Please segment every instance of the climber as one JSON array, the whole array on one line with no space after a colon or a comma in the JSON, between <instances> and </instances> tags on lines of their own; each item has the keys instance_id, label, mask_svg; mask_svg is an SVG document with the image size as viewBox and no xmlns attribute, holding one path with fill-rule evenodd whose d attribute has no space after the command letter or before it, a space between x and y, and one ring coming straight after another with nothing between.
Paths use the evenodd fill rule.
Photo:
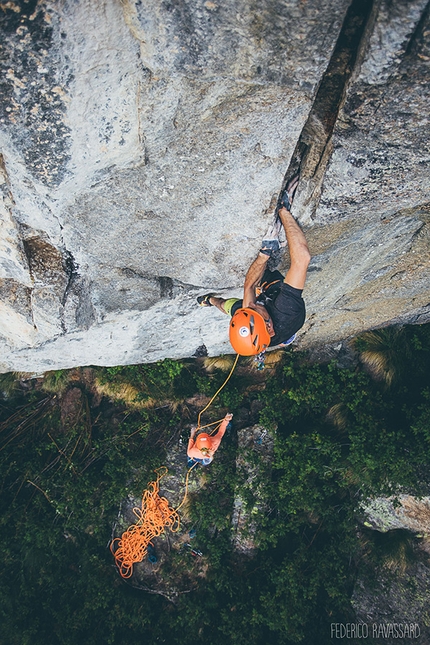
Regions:
<instances>
[{"instance_id":1,"label":"climber","mask_svg":"<svg viewBox=\"0 0 430 645\"><path fill-rule=\"evenodd\" d=\"M216 434L210 437L207 433L200 433L194 441L197 428L192 426L187 449L188 465L190 467L198 463L204 466L208 465L212 462L214 454L219 447L222 439L230 422L234 415L228 412L225 416Z\"/></svg>"},{"instance_id":2,"label":"climber","mask_svg":"<svg viewBox=\"0 0 430 645\"><path fill-rule=\"evenodd\" d=\"M241 355L248 356L262 354L268 347L289 345L294 339L296 332L303 326L305 319L305 306L302 297L310 256L308 246L303 232L291 213L291 206L299 179L297 175L289 183L281 196L278 218L266 235L258 255L248 270L245 278L243 299L231 298L225 299L210 293L197 298L199 305L205 307L214 306L224 313L231 316L230 329L230 341L235 351ZM268 270L267 265L270 258L274 258L281 246L278 239L281 223L285 231L291 261L289 270L284 278L280 272Z\"/></svg>"}]
</instances>

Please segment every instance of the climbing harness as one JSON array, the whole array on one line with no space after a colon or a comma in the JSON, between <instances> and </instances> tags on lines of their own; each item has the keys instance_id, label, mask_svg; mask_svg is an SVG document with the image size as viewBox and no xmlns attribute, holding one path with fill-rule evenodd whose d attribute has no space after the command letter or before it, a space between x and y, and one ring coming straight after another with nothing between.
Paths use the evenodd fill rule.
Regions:
<instances>
[{"instance_id":1,"label":"climbing harness","mask_svg":"<svg viewBox=\"0 0 430 645\"><path fill-rule=\"evenodd\" d=\"M149 555L148 559L153 563L155 553L151 543L152 539L161 535L167 526L173 532L178 532L180 528L180 520L178 512L185 502L188 494L188 483L190 474L198 462L188 469L185 481L185 491L183 500L176 509L171 508L167 499L159 496L159 481L167 474L168 470L165 466L155 470L157 477L155 481L149 483L147 489L143 492L141 506L133 508L133 513L137 518L137 522L129 527L120 538L114 538L109 546L114 558L120 575L125 579L130 578L133 573L133 565L141 561ZM229 380L237 364L239 355L237 355L229 374L225 381L199 414L196 432L215 425L215 428L209 433L212 434L220 427L222 420L217 421L201 426L201 416L209 407ZM191 547L193 556L202 556L201 552ZM192 536L190 531L190 540L196 534Z\"/></svg>"}]
</instances>

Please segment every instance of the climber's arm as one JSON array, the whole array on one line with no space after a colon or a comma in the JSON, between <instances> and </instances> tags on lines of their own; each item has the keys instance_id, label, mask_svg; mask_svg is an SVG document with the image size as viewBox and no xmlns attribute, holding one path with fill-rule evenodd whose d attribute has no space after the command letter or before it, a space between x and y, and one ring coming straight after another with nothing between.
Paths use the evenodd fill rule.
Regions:
<instances>
[{"instance_id":1,"label":"climber's arm","mask_svg":"<svg viewBox=\"0 0 430 645\"><path fill-rule=\"evenodd\" d=\"M196 427L192 427L191 429L190 436L187 448L187 455L192 458L198 457L200 458L201 457L201 453L198 449L193 446L195 446L195 442L194 437L196 433Z\"/></svg>"},{"instance_id":2,"label":"climber's arm","mask_svg":"<svg viewBox=\"0 0 430 645\"><path fill-rule=\"evenodd\" d=\"M243 301L243 307L247 307L251 304L255 303L256 299L255 288L260 282L266 268L267 262L269 260L269 256L260 252L249 268L245 278Z\"/></svg>"},{"instance_id":3,"label":"climber's arm","mask_svg":"<svg viewBox=\"0 0 430 645\"><path fill-rule=\"evenodd\" d=\"M218 431L212 438L212 451L214 452L219 448L222 439L225 433L227 427L229 423L233 417L233 413L228 413L223 420Z\"/></svg>"}]
</instances>

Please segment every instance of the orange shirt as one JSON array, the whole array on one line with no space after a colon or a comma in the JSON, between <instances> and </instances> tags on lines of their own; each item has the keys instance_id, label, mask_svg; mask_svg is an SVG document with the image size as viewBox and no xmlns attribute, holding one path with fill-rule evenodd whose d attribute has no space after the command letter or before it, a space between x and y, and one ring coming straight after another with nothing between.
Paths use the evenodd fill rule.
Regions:
<instances>
[{"instance_id":1,"label":"orange shirt","mask_svg":"<svg viewBox=\"0 0 430 645\"><path fill-rule=\"evenodd\" d=\"M228 424L230 420L224 419L217 433L210 438L210 446L207 451L203 452L195 446L195 438L190 437L187 450L187 456L191 458L198 459L203 459L208 460L206 465L212 461L214 454L219 447L224 434Z\"/></svg>"}]
</instances>

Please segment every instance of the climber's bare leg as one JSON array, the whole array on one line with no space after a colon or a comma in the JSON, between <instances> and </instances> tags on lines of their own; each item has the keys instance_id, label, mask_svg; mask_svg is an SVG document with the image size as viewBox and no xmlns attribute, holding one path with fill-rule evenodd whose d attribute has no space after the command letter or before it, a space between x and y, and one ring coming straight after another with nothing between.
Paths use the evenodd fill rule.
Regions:
<instances>
[{"instance_id":1,"label":"climber's bare leg","mask_svg":"<svg viewBox=\"0 0 430 645\"><path fill-rule=\"evenodd\" d=\"M226 301L227 300L220 297L212 296L208 298L208 300L211 305L215 306L218 309L225 314L227 314L223 306Z\"/></svg>"},{"instance_id":2,"label":"climber's bare leg","mask_svg":"<svg viewBox=\"0 0 430 645\"><path fill-rule=\"evenodd\" d=\"M284 206L279 211L279 217L283 225L286 235L290 255L291 265L285 277L284 282L297 289L303 289L305 284L307 272L311 257L305 237L300 227L291 214Z\"/></svg>"}]
</instances>

